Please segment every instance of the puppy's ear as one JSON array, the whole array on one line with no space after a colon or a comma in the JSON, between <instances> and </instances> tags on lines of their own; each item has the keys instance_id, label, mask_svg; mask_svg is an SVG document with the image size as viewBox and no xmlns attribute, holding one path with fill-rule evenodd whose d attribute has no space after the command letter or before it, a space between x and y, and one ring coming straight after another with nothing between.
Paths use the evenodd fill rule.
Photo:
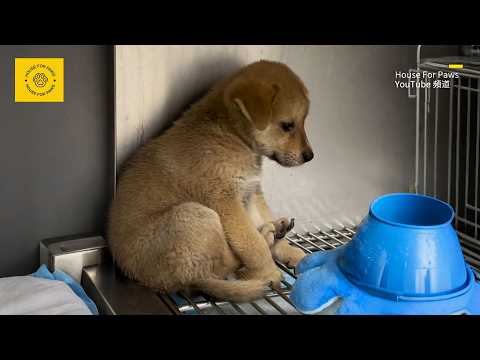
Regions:
<instances>
[{"instance_id":1,"label":"puppy's ear","mask_svg":"<svg viewBox=\"0 0 480 360\"><path fill-rule=\"evenodd\" d=\"M239 79L228 86L225 93L226 101L229 106L236 106L238 110L240 110L244 117L250 121L258 130L264 130L271 121L273 112L273 106L276 94L278 93L279 87L274 84L269 84L252 80Z\"/></svg>"}]
</instances>

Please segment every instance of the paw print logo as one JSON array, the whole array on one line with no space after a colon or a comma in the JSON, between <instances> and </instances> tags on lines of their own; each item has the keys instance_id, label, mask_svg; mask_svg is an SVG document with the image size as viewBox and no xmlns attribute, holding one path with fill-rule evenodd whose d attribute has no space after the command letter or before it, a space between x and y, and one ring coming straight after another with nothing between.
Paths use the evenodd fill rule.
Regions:
<instances>
[{"instance_id":1,"label":"paw print logo","mask_svg":"<svg viewBox=\"0 0 480 360\"><path fill-rule=\"evenodd\" d=\"M38 73L33 77L33 81L37 87L44 87L48 81L48 80L47 76L43 73Z\"/></svg>"}]
</instances>

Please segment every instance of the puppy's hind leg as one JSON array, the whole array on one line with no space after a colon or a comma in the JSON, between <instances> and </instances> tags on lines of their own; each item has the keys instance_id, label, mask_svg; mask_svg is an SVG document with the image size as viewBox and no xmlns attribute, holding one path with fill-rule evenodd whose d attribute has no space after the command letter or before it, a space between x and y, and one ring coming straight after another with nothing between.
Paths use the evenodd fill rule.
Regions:
<instances>
[{"instance_id":1,"label":"puppy's hind leg","mask_svg":"<svg viewBox=\"0 0 480 360\"><path fill-rule=\"evenodd\" d=\"M144 223L140 231L133 235L141 246L123 250L123 253L129 253L124 262L119 262L123 269L141 283L165 293L172 293L181 290L187 292L200 290L212 296L222 300L239 301L246 301L261 297L265 290L265 284L258 280L225 280L229 274L233 274L240 264L227 243L219 216L215 211L198 203L192 202L186 202L174 207L158 216L154 216Z\"/></svg>"},{"instance_id":2,"label":"puppy's hind leg","mask_svg":"<svg viewBox=\"0 0 480 360\"><path fill-rule=\"evenodd\" d=\"M214 210L196 203L185 203L180 206L181 211L174 216L173 220L177 242L177 249L182 249L180 253L188 253L186 262L181 258L173 257L172 268L176 269L174 277L179 278L189 273L188 279L183 277L182 287L186 292L201 291L217 299L238 302L245 302L260 298L265 294L266 284L259 280L226 280L227 276L232 274L241 266L240 262L234 254L227 242L219 216Z\"/></svg>"},{"instance_id":3,"label":"puppy's hind leg","mask_svg":"<svg viewBox=\"0 0 480 360\"><path fill-rule=\"evenodd\" d=\"M163 230L166 244L162 256L157 260L164 264L169 276L172 280L172 289L178 288L187 291L200 280L214 278L223 278L234 271L240 265L228 246L218 214L213 210L198 203L192 202L186 202L172 208L164 217L165 228Z\"/></svg>"},{"instance_id":4,"label":"puppy's hind leg","mask_svg":"<svg viewBox=\"0 0 480 360\"><path fill-rule=\"evenodd\" d=\"M171 208L163 212L139 218L128 228L113 227L109 234L112 253L120 268L129 276L149 287L158 289L165 292L173 292L186 287L191 283L199 279L214 276L223 276L230 271L234 272L235 259L227 247L218 215L212 210L195 202L186 202Z\"/></svg>"}]
</instances>

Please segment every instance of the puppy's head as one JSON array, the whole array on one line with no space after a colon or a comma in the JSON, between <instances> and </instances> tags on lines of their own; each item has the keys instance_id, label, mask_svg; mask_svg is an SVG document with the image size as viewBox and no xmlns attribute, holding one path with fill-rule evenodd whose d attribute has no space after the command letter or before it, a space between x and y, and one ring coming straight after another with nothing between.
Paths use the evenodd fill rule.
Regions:
<instances>
[{"instance_id":1,"label":"puppy's head","mask_svg":"<svg viewBox=\"0 0 480 360\"><path fill-rule=\"evenodd\" d=\"M313 152L306 135L304 126L309 107L308 91L298 76L291 71L285 64L267 61L259 61L244 68L227 84L224 94L224 99L231 112L234 121L244 121L251 130L249 135L253 137L256 151L261 155L266 156L284 166L297 166L309 161L313 158Z\"/></svg>"}]
</instances>

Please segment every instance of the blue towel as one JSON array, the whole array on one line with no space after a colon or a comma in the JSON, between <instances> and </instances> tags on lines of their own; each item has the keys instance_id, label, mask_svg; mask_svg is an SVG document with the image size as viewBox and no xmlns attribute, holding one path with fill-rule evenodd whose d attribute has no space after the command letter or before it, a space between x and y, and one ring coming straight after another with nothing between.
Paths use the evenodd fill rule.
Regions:
<instances>
[{"instance_id":1,"label":"blue towel","mask_svg":"<svg viewBox=\"0 0 480 360\"><path fill-rule=\"evenodd\" d=\"M46 265L42 264L39 268L35 273L31 274L31 276L52 280L56 280L64 282L69 286L72 290L86 305L89 309L94 315L99 315L98 310L95 304L87 295L82 287L71 277L65 273L61 271L50 272Z\"/></svg>"}]
</instances>

